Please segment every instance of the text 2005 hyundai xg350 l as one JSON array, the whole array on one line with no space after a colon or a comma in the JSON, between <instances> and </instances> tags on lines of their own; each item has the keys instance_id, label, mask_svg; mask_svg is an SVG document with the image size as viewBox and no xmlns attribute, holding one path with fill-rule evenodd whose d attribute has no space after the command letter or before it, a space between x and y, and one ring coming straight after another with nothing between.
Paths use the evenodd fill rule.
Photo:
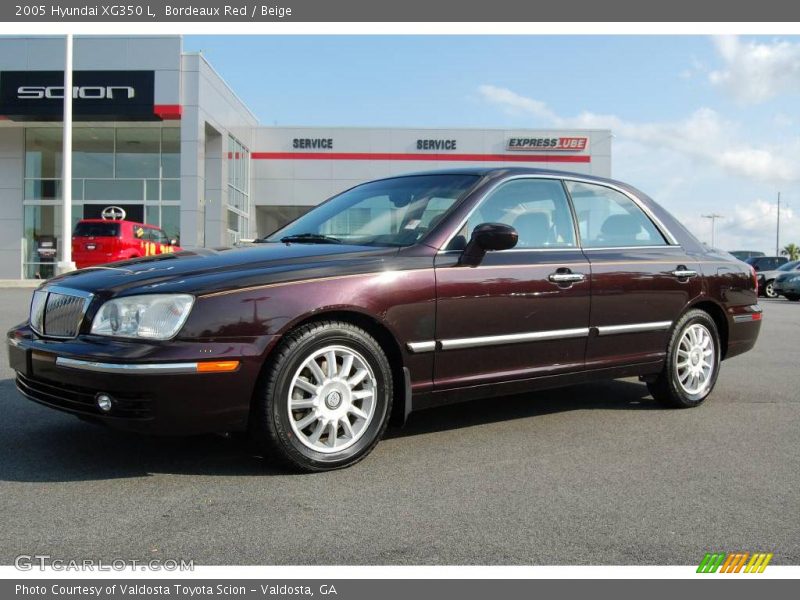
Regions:
<instances>
[{"instance_id":1,"label":"text 2005 hyundai xg350 l","mask_svg":"<svg viewBox=\"0 0 800 600\"><path fill-rule=\"evenodd\" d=\"M19 390L35 402L125 429L164 434L247 431L261 451L307 471L349 466L371 452L391 418L402 420L409 412L441 404L602 379L641 376L657 401L681 408L702 404L715 385L722 360L751 349L758 335L761 317L754 274L747 264L705 248L678 222L641 192L623 183L568 173L517 168L441 171L388 178L359 185L336 196L251 247L226 250L193 250L85 269L50 280L33 292L29 320L8 332L9 351Z\"/></svg>"}]
</instances>

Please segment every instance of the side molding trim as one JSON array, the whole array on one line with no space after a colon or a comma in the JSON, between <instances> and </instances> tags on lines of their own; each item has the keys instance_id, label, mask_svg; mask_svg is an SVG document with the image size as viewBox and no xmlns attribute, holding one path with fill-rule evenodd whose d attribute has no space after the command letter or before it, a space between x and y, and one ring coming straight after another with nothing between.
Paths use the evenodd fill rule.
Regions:
<instances>
[{"instance_id":1,"label":"side molding trim","mask_svg":"<svg viewBox=\"0 0 800 600\"><path fill-rule=\"evenodd\" d=\"M411 342L407 343L407 348L413 353L420 353L431 352L436 349L436 341L421 341L419 342Z\"/></svg>"},{"instance_id":2,"label":"side molding trim","mask_svg":"<svg viewBox=\"0 0 800 600\"><path fill-rule=\"evenodd\" d=\"M669 328L672 324L672 321L661 321L657 322L637 323L632 324L607 326L602 326L596 327L599 336L627 333L643 332L664 330Z\"/></svg>"},{"instance_id":3,"label":"side molding trim","mask_svg":"<svg viewBox=\"0 0 800 600\"><path fill-rule=\"evenodd\" d=\"M531 332L515 334L441 340L440 342L442 350L458 349L509 344L558 339L574 338L585 337L589 335L589 327L584 328L578 328Z\"/></svg>"}]
</instances>

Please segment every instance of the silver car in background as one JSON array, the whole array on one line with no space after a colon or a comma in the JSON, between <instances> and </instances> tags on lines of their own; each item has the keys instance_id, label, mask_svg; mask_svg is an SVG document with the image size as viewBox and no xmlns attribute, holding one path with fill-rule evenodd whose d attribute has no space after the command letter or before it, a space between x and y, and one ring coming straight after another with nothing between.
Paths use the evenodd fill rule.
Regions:
<instances>
[{"instance_id":1,"label":"silver car in background","mask_svg":"<svg viewBox=\"0 0 800 600\"><path fill-rule=\"evenodd\" d=\"M796 272L800 276L800 260L783 263L780 267L775 269L766 271L758 271L758 280L759 292L768 298L777 298L779 295L774 286L775 279L788 272Z\"/></svg>"}]
</instances>

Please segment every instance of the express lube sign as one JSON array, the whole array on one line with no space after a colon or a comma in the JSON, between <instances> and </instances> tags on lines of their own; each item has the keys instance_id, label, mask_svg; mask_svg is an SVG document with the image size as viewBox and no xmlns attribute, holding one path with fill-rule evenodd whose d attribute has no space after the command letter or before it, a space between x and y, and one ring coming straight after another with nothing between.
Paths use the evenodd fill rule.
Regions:
<instances>
[{"instance_id":1,"label":"express lube sign","mask_svg":"<svg viewBox=\"0 0 800 600\"><path fill-rule=\"evenodd\" d=\"M588 147L588 137L512 137L508 139L506 150L511 151L524 152L531 151L560 152L584 152Z\"/></svg>"}]
</instances>

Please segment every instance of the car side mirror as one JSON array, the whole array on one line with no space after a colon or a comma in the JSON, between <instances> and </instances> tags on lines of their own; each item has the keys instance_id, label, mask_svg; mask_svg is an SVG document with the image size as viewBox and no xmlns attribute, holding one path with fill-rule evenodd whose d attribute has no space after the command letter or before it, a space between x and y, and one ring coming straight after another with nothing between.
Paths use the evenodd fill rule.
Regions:
<instances>
[{"instance_id":1,"label":"car side mirror","mask_svg":"<svg viewBox=\"0 0 800 600\"><path fill-rule=\"evenodd\" d=\"M460 264L471 266L477 266L481 262L487 251L495 251L511 249L518 243L518 233L512 226L500 223L483 223L475 227L460 260Z\"/></svg>"},{"instance_id":2,"label":"car side mirror","mask_svg":"<svg viewBox=\"0 0 800 600\"><path fill-rule=\"evenodd\" d=\"M760 266L756 265L752 268L757 272L759 272L761 270Z\"/></svg>"}]
</instances>

